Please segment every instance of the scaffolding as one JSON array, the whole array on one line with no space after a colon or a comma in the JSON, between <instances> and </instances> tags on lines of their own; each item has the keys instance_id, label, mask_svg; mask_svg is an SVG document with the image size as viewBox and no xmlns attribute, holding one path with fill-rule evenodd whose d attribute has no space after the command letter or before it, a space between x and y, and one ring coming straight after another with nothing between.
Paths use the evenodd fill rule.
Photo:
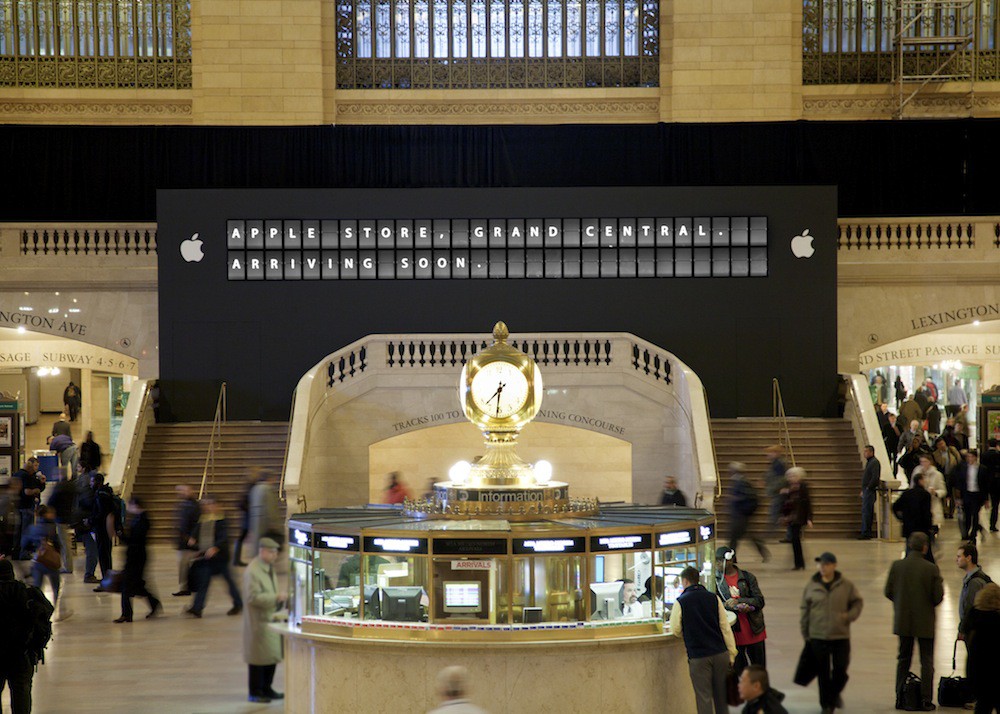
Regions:
<instances>
[{"instance_id":1,"label":"scaffolding","mask_svg":"<svg viewBox=\"0 0 1000 714\"><path fill-rule=\"evenodd\" d=\"M976 15L975 0L897 0L895 47L895 77L898 94L897 118L903 118L906 108L930 82L965 81L969 83L968 102L971 107L976 66L975 40L976 34Z\"/></svg>"}]
</instances>

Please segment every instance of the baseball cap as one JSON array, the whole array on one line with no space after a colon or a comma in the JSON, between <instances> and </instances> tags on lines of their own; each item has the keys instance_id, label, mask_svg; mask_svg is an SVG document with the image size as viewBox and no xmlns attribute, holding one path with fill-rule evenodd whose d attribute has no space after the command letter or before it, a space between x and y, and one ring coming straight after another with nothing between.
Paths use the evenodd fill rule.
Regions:
<instances>
[{"instance_id":1,"label":"baseball cap","mask_svg":"<svg viewBox=\"0 0 1000 714\"><path fill-rule=\"evenodd\" d=\"M837 560L836 556L830 552L824 552L819 556L815 558L815 562L826 563L831 563L836 564Z\"/></svg>"}]
</instances>

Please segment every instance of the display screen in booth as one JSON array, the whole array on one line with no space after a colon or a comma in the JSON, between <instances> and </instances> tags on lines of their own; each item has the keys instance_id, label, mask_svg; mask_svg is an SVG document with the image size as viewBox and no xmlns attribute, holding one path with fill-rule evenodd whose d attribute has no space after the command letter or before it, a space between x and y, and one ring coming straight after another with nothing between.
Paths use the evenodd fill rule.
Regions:
<instances>
[{"instance_id":1,"label":"display screen in booth","mask_svg":"<svg viewBox=\"0 0 1000 714\"><path fill-rule=\"evenodd\" d=\"M602 535L590 537L590 548L591 552L631 550L649 550L652 539L650 533L645 534L627 535Z\"/></svg>"},{"instance_id":2,"label":"display screen in booth","mask_svg":"<svg viewBox=\"0 0 1000 714\"><path fill-rule=\"evenodd\" d=\"M318 549L348 551L359 551L359 537L352 535L342 535L319 533L314 533L314 547Z\"/></svg>"},{"instance_id":3,"label":"display screen in booth","mask_svg":"<svg viewBox=\"0 0 1000 714\"><path fill-rule=\"evenodd\" d=\"M695 530L690 529L688 530L674 531L663 533L658 533L655 540L657 547L673 547L695 543Z\"/></svg>"},{"instance_id":4,"label":"display screen in booth","mask_svg":"<svg viewBox=\"0 0 1000 714\"><path fill-rule=\"evenodd\" d=\"M424 538L390 537L364 537L364 551L371 553L424 554L428 554L428 540Z\"/></svg>"},{"instance_id":5,"label":"display screen in booth","mask_svg":"<svg viewBox=\"0 0 1000 714\"><path fill-rule=\"evenodd\" d=\"M477 581L463 581L459 582L443 582L444 606L444 613L478 613L482 611L481 583Z\"/></svg>"},{"instance_id":6,"label":"display screen in booth","mask_svg":"<svg viewBox=\"0 0 1000 714\"><path fill-rule=\"evenodd\" d=\"M230 419L287 420L289 397L302 375L329 355L371 334L485 334L499 318L517 333L631 333L678 356L699 376L712 398L713 416L771 416L771 378L780 373L786 411L804 416L824 416L836 405L836 254L838 238L836 188L814 186L628 187L413 189L160 190L157 195L158 297L161 418L168 422L212 419L220 382L225 378ZM345 367L345 379L368 373L371 355L357 353ZM722 349L704 334L728 335L741 349ZM588 310L565 310L585 302Z\"/></svg>"},{"instance_id":7,"label":"display screen in booth","mask_svg":"<svg viewBox=\"0 0 1000 714\"><path fill-rule=\"evenodd\" d=\"M465 555L469 556L490 555L506 555L508 551L508 539L500 538L434 538L433 543L433 551L435 555Z\"/></svg>"},{"instance_id":8,"label":"display screen in booth","mask_svg":"<svg viewBox=\"0 0 1000 714\"><path fill-rule=\"evenodd\" d=\"M547 555L569 553L585 553L585 539L581 537L569 537L567 538L548 538L514 539L513 544L513 550L515 554L524 554Z\"/></svg>"},{"instance_id":9,"label":"display screen in booth","mask_svg":"<svg viewBox=\"0 0 1000 714\"><path fill-rule=\"evenodd\" d=\"M701 542L713 539L715 535L715 527L713 523L709 525L704 525L700 526L698 530L699 534L699 539Z\"/></svg>"},{"instance_id":10,"label":"display screen in booth","mask_svg":"<svg viewBox=\"0 0 1000 714\"><path fill-rule=\"evenodd\" d=\"M290 529L289 534L289 543L294 546L305 547L312 547L312 538L310 532L297 529Z\"/></svg>"}]
</instances>

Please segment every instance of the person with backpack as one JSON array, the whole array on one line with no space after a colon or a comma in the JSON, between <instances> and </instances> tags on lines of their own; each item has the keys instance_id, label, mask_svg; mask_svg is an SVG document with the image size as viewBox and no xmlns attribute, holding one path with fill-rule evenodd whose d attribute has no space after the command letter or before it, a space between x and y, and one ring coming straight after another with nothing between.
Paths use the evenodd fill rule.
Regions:
<instances>
[{"instance_id":1,"label":"person with backpack","mask_svg":"<svg viewBox=\"0 0 1000 714\"><path fill-rule=\"evenodd\" d=\"M27 586L15 579L12 562L0 558L0 631L3 635L0 639L0 694L5 686L10 688L11 711L15 714L30 714L32 682L35 666L43 660L44 649L52 636L51 617L55 609L38 588Z\"/></svg>"},{"instance_id":2,"label":"person with backpack","mask_svg":"<svg viewBox=\"0 0 1000 714\"><path fill-rule=\"evenodd\" d=\"M973 543L964 543L957 548L956 566L964 572L961 591L959 595L958 606L959 621L958 626L958 639L965 640L967 632L967 619L975 601L976 595L988 583L992 582L991 578L982 570L978 563L978 549Z\"/></svg>"},{"instance_id":3,"label":"person with backpack","mask_svg":"<svg viewBox=\"0 0 1000 714\"><path fill-rule=\"evenodd\" d=\"M744 464L737 462L729 464L729 471L732 481L729 503L730 515L731 519L729 548L736 552L739 541L747 536L755 546L765 562L770 559L770 553L763 540L752 534L748 534L749 524L749 519L758 508L758 499L756 490L746 477Z\"/></svg>"}]
</instances>

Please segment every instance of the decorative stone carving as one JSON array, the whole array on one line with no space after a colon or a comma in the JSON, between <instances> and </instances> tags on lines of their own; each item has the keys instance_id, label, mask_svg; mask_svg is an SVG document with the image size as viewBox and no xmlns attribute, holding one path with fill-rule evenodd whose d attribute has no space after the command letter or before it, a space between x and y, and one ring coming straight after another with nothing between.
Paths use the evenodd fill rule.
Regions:
<instances>
[{"instance_id":1,"label":"decorative stone carving","mask_svg":"<svg viewBox=\"0 0 1000 714\"><path fill-rule=\"evenodd\" d=\"M34 117L43 116L57 119L62 117L75 120L90 118L109 119L151 119L190 120L192 109L191 101L145 101L135 102L113 101L55 101L33 100L7 100L0 102L0 122L12 123L21 121L24 117Z\"/></svg>"},{"instance_id":2,"label":"decorative stone carving","mask_svg":"<svg viewBox=\"0 0 1000 714\"><path fill-rule=\"evenodd\" d=\"M658 100L601 100L597 101L529 101L423 102L338 102L337 111L338 118L347 121L369 117L425 118L430 117L480 116L495 118L506 116L585 116L626 115L638 120L658 121L660 108Z\"/></svg>"}]
</instances>

